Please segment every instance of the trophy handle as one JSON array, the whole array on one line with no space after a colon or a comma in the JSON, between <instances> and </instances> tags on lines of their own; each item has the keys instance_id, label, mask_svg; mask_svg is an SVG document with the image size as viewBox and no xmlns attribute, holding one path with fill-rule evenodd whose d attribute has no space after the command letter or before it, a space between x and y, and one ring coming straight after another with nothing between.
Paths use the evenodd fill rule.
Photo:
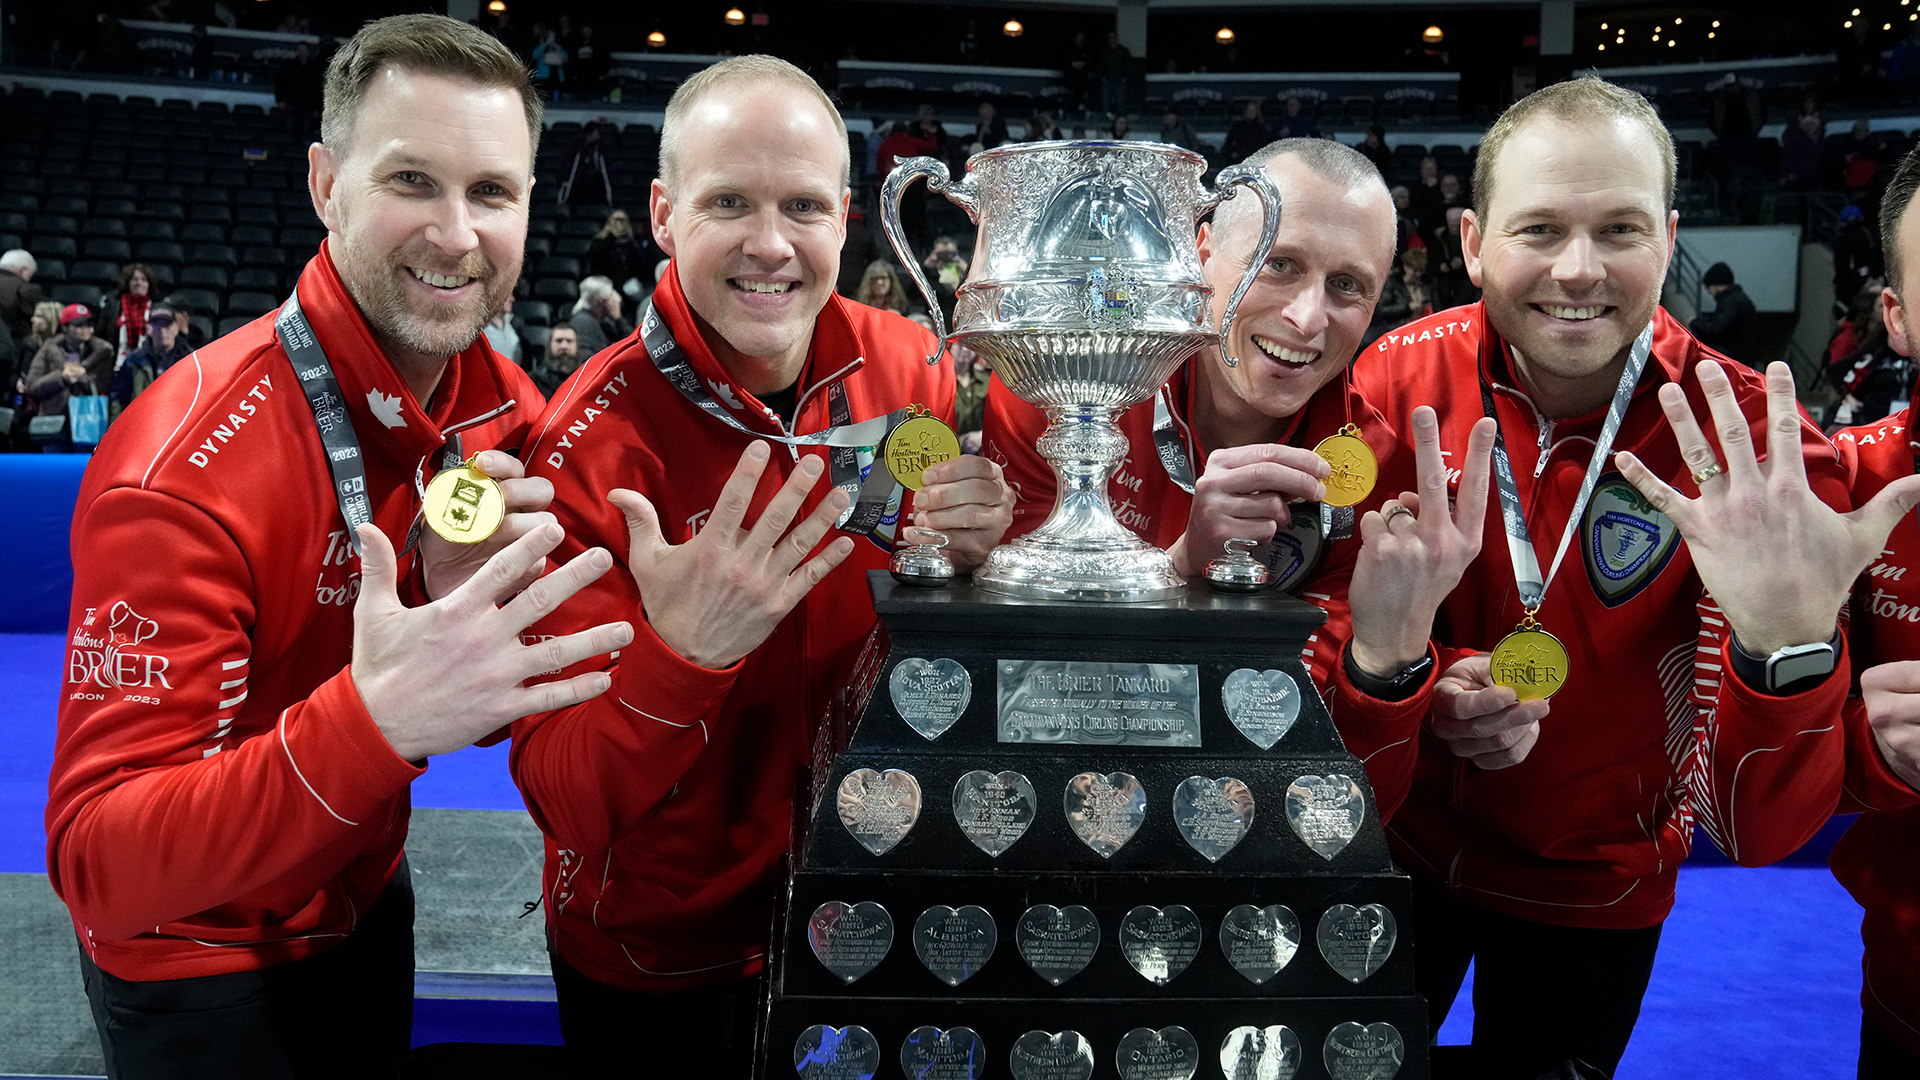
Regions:
<instances>
[{"instance_id":1,"label":"trophy handle","mask_svg":"<svg viewBox=\"0 0 1920 1080\"><path fill-rule=\"evenodd\" d=\"M1254 249L1254 256L1229 300L1218 329L1222 357L1229 367L1238 367L1239 359L1230 351L1229 335L1240 304L1257 277L1277 236L1281 212L1281 198L1276 186L1261 168L1237 165L1221 171L1217 179L1217 191L1211 198L1216 202L1236 195L1231 189L1237 186L1247 186L1260 196L1264 210L1263 229Z\"/></svg>"},{"instance_id":2,"label":"trophy handle","mask_svg":"<svg viewBox=\"0 0 1920 1080\"><path fill-rule=\"evenodd\" d=\"M939 345L935 353L926 359L929 366L938 363L948 347L948 332L943 311L926 276L905 235L900 216L901 200L907 187L916 179L927 177L929 190L941 193L972 214L972 193L953 183L946 165L936 158L921 156L900 161L885 179L881 194L881 215L884 232L896 254L926 301Z\"/></svg>"}]
</instances>

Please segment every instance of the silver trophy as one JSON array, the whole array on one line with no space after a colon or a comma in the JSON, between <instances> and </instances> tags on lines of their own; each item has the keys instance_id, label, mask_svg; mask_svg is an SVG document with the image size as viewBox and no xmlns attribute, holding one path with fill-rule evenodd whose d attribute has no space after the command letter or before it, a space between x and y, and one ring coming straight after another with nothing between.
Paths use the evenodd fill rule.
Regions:
<instances>
[{"instance_id":1,"label":"silver trophy","mask_svg":"<svg viewBox=\"0 0 1920 1080\"><path fill-rule=\"evenodd\" d=\"M965 180L953 182L943 162L923 157L902 161L884 183L881 214L888 238L925 297L942 344L963 343L986 358L1011 392L1047 412L1051 424L1036 445L1058 475L1056 505L1046 522L1032 533L994 549L973 580L980 587L1021 597L1125 602L1168 599L1185 591L1169 557L1118 522L1108 498L1108 475L1127 453L1129 443L1114 423L1123 410L1152 396L1184 361L1206 345L1226 341L1240 301L1253 282L1277 233L1281 205L1276 187L1257 169L1233 168L1221 172L1216 192L1203 186L1204 158L1178 147L1145 142L1078 141L1011 144L972 156ZM899 217L900 195L921 177L973 218L979 228L970 274L959 288L950 336L939 304L907 242ZM1212 290L1202 277L1196 242L1197 220L1231 194L1235 185L1254 187L1265 205L1262 235L1216 330L1211 319Z\"/></svg>"}]
</instances>

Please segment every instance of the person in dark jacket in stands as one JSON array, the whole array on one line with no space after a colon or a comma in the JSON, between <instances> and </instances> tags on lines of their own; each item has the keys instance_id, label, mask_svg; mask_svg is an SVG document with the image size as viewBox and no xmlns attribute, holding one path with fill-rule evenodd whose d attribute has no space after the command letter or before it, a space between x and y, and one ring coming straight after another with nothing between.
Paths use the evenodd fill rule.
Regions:
<instances>
[{"instance_id":1,"label":"person in dark jacket in stands","mask_svg":"<svg viewBox=\"0 0 1920 1080\"><path fill-rule=\"evenodd\" d=\"M1714 312L1697 314L1688 328L1699 341L1727 356L1759 370L1757 308L1736 282L1732 270L1724 263L1716 263L1703 274L1703 283L1718 302Z\"/></svg>"},{"instance_id":2,"label":"person in dark jacket in stands","mask_svg":"<svg viewBox=\"0 0 1920 1080\"><path fill-rule=\"evenodd\" d=\"M1263 116L1260 99L1253 99L1244 103L1240 116L1230 126L1221 147L1221 156L1227 164L1238 163L1274 140Z\"/></svg>"},{"instance_id":3,"label":"person in dark jacket in stands","mask_svg":"<svg viewBox=\"0 0 1920 1080\"><path fill-rule=\"evenodd\" d=\"M655 259L642 237L634 230L629 213L623 209L613 209L605 224L593 239L587 258L589 274L607 277L625 294L637 300L646 294L645 284Z\"/></svg>"},{"instance_id":4,"label":"person in dark jacket in stands","mask_svg":"<svg viewBox=\"0 0 1920 1080\"><path fill-rule=\"evenodd\" d=\"M163 302L151 304L146 313L148 330L138 347L126 356L114 374L109 394L109 418L116 417L144 390L171 366L191 353L191 347L180 337L174 311Z\"/></svg>"},{"instance_id":5,"label":"person in dark jacket in stands","mask_svg":"<svg viewBox=\"0 0 1920 1080\"><path fill-rule=\"evenodd\" d=\"M562 383L579 365L582 359L576 330L571 324L563 323L552 328L544 356L535 362L528 373L540 390L548 399L552 399Z\"/></svg>"},{"instance_id":6,"label":"person in dark jacket in stands","mask_svg":"<svg viewBox=\"0 0 1920 1080\"><path fill-rule=\"evenodd\" d=\"M589 357L633 333L635 323L622 317L622 294L607 277L595 275L581 280L579 288L579 297L569 322L577 333L580 354Z\"/></svg>"},{"instance_id":7,"label":"person in dark jacket in stands","mask_svg":"<svg viewBox=\"0 0 1920 1080\"><path fill-rule=\"evenodd\" d=\"M596 203L609 204L613 201L609 171L603 152L601 131L598 122L589 121L585 125L563 171L564 177L559 187L558 200L561 206Z\"/></svg>"},{"instance_id":8,"label":"person in dark jacket in stands","mask_svg":"<svg viewBox=\"0 0 1920 1080\"><path fill-rule=\"evenodd\" d=\"M1162 124L1158 137L1160 142L1181 147L1199 153L1206 154L1209 148L1195 131L1189 122L1170 105L1163 110L1161 120Z\"/></svg>"},{"instance_id":9,"label":"person in dark jacket in stands","mask_svg":"<svg viewBox=\"0 0 1920 1080\"><path fill-rule=\"evenodd\" d=\"M31 280L37 270L37 262L28 251L15 248L0 255L0 319L4 319L16 340L23 340L31 333L31 321L36 305L46 299L40 286L32 284Z\"/></svg>"}]
</instances>

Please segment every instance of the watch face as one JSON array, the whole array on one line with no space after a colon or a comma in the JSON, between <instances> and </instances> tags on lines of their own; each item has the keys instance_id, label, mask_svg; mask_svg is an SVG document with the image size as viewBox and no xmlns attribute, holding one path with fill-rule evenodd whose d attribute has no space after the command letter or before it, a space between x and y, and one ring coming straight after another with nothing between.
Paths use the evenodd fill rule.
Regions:
<instances>
[{"instance_id":1,"label":"watch face","mask_svg":"<svg viewBox=\"0 0 1920 1080\"><path fill-rule=\"evenodd\" d=\"M1837 666L1837 651L1828 643L1818 643L1784 648L1769 658L1767 668L1769 689L1778 689L1804 679L1829 674Z\"/></svg>"}]
</instances>

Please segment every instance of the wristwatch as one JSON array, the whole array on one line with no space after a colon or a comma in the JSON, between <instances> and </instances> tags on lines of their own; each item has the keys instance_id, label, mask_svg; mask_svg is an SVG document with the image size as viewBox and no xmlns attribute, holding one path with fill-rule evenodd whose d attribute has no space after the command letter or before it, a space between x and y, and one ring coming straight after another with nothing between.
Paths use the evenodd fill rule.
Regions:
<instances>
[{"instance_id":1,"label":"wristwatch","mask_svg":"<svg viewBox=\"0 0 1920 1080\"><path fill-rule=\"evenodd\" d=\"M1764 657L1755 655L1746 650L1735 634L1729 634L1728 660L1736 675L1748 685L1774 696L1787 696L1810 689L1836 668L1841 644L1841 634L1837 629L1831 639L1825 642L1786 646Z\"/></svg>"},{"instance_id":2,"label":"wristwatch","mask_svg":"<svg viewBox=\"0 0 1920 1080\"><path fill-rule=\"evenodd\" d=\"M1391 675L1377 676L1364 672L1354 664L1350 647L1343 651L1342 663L1349 680L1355 688L1375 699L1389 702L1402 701L1412 696L1424 682L1435 661L1431 649L1414 663Z\"/></svg>"}]
</instances>

